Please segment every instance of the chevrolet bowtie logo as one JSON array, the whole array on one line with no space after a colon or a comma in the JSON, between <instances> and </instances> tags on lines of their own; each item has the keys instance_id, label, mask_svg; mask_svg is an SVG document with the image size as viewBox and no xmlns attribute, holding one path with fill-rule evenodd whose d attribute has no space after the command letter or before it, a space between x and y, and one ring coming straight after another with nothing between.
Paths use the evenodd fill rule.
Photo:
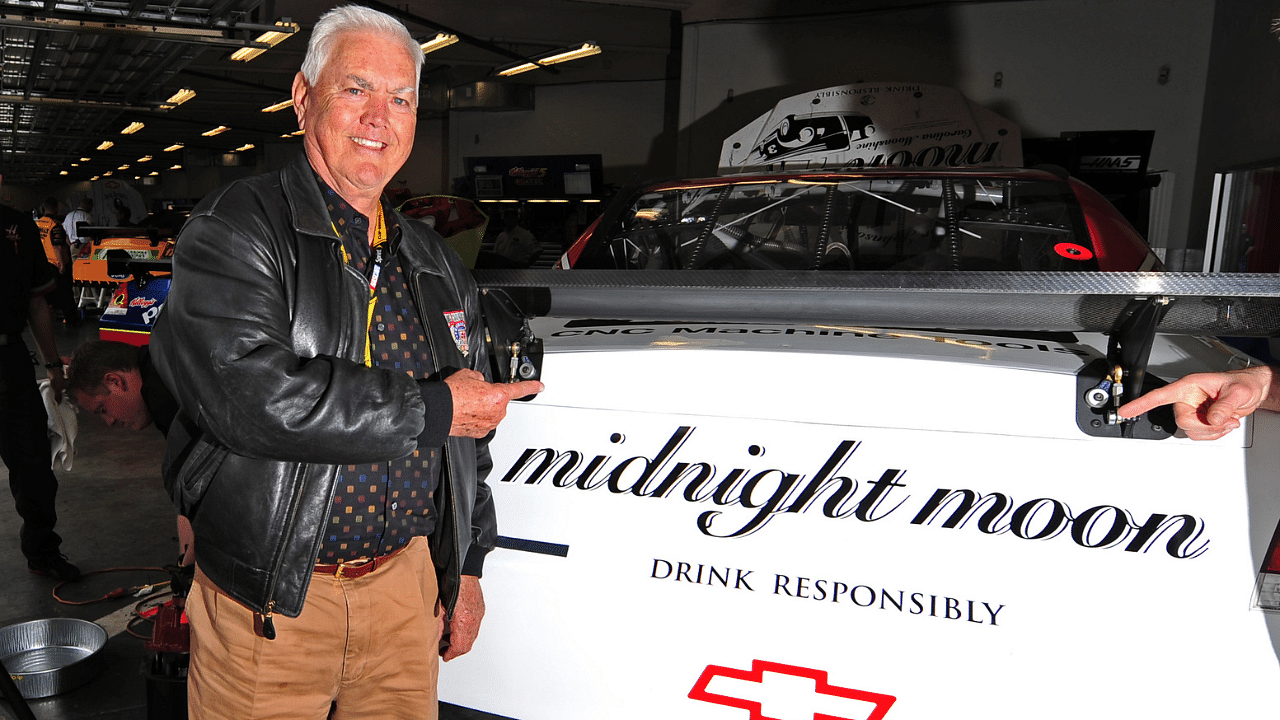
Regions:
<instances>
[{"instance_id":1,"label":"chevrolet bowtie logo","mask_svg":"<svg viewBox=\"0 0 1280 720\"><path fill-rule=\"evenodd\" d=\"M832 685L827 682L828 672L759 660L754 660L750 671L708 665L689 694L691 699L743 709L750 712L749 720L790 720L802 718L816 720L882 720L897 698L891 696Z\"/></svg>"}]
</instances>

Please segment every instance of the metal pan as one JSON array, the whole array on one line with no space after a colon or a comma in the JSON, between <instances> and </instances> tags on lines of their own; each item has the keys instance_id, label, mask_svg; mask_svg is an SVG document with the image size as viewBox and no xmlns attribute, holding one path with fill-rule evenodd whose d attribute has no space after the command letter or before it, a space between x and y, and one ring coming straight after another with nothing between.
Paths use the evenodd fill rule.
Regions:
<instances>
[{"instance_id":1,"label":"metal pan","mask_svg":"<svg viewBox=\"0 0 1280 720\"><path fill-rule=\"evenodd\" d=\"M0 628L0 659L24 698L31 699L47 697L65 692L91 681L101 671L101 657L98 652L106 645L107 633L102 627L92 622L71 618L51 618L31 621Z\"/></svg>"}]
</instances>

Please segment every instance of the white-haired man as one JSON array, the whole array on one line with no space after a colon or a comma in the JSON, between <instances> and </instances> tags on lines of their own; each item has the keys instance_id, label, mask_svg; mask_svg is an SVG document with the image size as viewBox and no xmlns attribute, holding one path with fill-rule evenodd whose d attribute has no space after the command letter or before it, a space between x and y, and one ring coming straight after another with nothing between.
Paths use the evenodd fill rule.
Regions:
<instances>
[{"instance_id":1,"label":"white-haired man","mask_svg":"<svg viewBox=\"0 0 1280 720\"><path fill-rule=\"evenodd\" d=\"M194 522L197 575L187 605L192 631L189 707L191 718L435 718L438 655L448 660L469 650L484 612L478 577L497 530L486 475L490 466L486 443L512 399L542 390L541 383L490 384L476 288L464 266L431 229L394 212L380 194L410 153L415 131L421 50L399 21L366 8L347 5L327 12L316 25L292 93L306 152L285 170L228 184L204 199L185 225L175 254L173 288L152 340L158 370L179 399L181 413L170 430L166 474L180 511Z\"/></svg>"}]
</instances>

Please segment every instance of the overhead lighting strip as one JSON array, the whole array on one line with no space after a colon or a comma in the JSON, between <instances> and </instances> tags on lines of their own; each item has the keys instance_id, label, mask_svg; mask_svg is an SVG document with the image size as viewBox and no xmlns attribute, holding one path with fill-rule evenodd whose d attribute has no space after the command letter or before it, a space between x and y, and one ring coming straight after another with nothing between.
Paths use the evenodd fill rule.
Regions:
<instances>
[{"instance_id":1,"label":"overhead lighting strip","mask_svg":"<svg viewBox=\"0 0 1280 720\"><path fill-rule=\"evenodd\" d=\"M273 113L293 106L293 99L288 99L262 108L260 112L267 113Z\"/></svg>"},{"instance_id":2,"label":"overhead lighting strip","mask_svg":"<svg viewBox=\"0 0 1280 720\"><path fill-rule=\"evenodd\" d=\"M268 47L243 47L230 55L230 60L247 62L252 60L300 30L300 26L296 23L283 20L275 22L276 26L290 29L286 31L267 31L258 36L254 42L264 44Z\"/></svg>"},{"instance_id":3,"label":"overhead lighting strip","mask_svg":"<svg viewBox=\"0 0 1280 720\"><path fill-rule=\"evenodd\" d=\"M546 57L538 58L539 64L554 64L595 55L602 52L601 47L593 43L587 42L577 48L561 52Z\"/></svg>"},{"instance_id":4,"label":"overhead lighting strip","mask_svg":"<svg viewBox=\"0 0 1280 720\"><path fill-rule=\"evenodd\" d=\"M602 48L597 44L585 41L581 46L552 51L543 55L534 57L531 61L512 64L498 69L497 74L501 76L511 76L532 70L542 66L551 65L569 61L602 53Z\"/></svg>"},{"instance_id":5,"label":"overhead lighting strip","mask_svg":"<svg viewBox=\"0 0 1280 720\"><path fill-rule=\"evenodd\" d=\"M420 46L424 54L430 53L437 50L447 47L459 41L459 37L454 34L440 32L434 38L428 41L421 43Z\"/></svg>"},{"instance_id":6,"label":"overhead lighting strip","mask_svg":"<svg viewBox=\"0 0 1280 720\"><path fill-rule=\"evenodd\" d=\"M165 102L160 105L160 108L164 110L170 110L188 101L196 96L196 91L190 88L182 88L168 98Z\"/></svg>"}]
</instances>

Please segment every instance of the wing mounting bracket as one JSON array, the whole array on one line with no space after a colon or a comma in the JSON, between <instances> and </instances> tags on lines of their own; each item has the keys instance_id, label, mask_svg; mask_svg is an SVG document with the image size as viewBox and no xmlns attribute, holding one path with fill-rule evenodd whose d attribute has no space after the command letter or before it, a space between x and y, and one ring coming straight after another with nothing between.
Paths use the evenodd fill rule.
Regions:
<instances>
[{"instance_id":1,"label":"wing mounting bracket","mask_svg":"<svg viewBox=\"0 0 1280 720\"><path fill-rule=\"evenodd\" d=\"M1128 303L1118 316L1110 333L1106 360L1097 360L1085 366L1078 375L1077 390L1077 424L1084 433L1094 436L1151 439L1162 439L1171 435L1175 426L1170 409L1162 408L1135 419L1121 419L1116 410L1122 405L1157 387L1165 385L1164 381L1147 373L1147 366L1157 329L1175 299L1166 296L1136 297Z\"/></svg>"},{"instance_id":2,"label":"wing mounting bracket","mask_svg":"<svg viewBox=\"0 0 1280 720\"><path fill-rule=\"evenodd\" d=\"M481 306L486 324L486 341L488 345L491 371L496 382L510 383L520 380L540 380L543 352L543 344L541 339L535 336L529 323L530 319L538 314L538 303L530 300L538 293L521 292L517 289L485 288L480 291ZM528 400L534 396L527 396L518 400Z\"/></svg>"}]
</instances>

